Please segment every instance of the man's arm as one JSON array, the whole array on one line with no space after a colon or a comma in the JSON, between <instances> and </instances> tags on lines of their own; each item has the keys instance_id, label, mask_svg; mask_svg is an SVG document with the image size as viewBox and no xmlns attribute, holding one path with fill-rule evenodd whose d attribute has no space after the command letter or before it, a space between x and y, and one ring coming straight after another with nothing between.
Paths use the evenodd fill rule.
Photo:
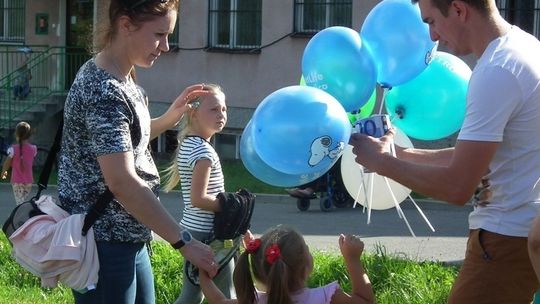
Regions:
<instances>
[{"instance_id":1,"label":"man's arm","mask_svg":"<svg viewBox=\"0 0 540 304\"><path fill-rule=\"evenodd\" d=\"M398 158L405 161L416 163L421 162L425 164L440 166L448 166L452 158L453 158L454 148L438 149L426 149L406 148L396 147L396 153Z\"/></svg>"},{"instance_id":2,"label":"man's arm","mask_svg":"<svg viewBox=\"0 0 540 304\"><path fill-rule=\"evenodd\" d=\"M494 142L466 141L458 141L453 150L442 150L433 153L408 151L403 151L397 155L405 158L401 159L396 158L388 153L392 134L379 139L359 134L353 134L350 144L354 146L354 152L357 156L356 161L370 170L394 180L418 193L437 199L443 200L456 205L463 205L470 199L481 179L487 172L489 165L499 144Z\"/></svg>"}]
</instances>

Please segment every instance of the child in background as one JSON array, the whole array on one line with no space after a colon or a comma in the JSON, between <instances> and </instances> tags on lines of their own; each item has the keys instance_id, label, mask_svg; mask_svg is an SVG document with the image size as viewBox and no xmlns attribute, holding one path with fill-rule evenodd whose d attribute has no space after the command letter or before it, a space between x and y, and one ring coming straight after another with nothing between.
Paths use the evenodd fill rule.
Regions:
<instances>
[{"instance_id":1,"label":"child in background","mask_svg":"<svg viewBox=\"0 0 540 304\"><path fill-rule=\"evenodd\" d=\"M2 168L1 178L6 179L10 168L12 169L11 176L11 182L16 203L18 205L26 201L32 189L33 179L33 162L37 152L37 147L29 142L29 139L31 135L31 126L26 122L21 122L17 124L15 131L15 135L17 143L10 146L7 151L7 157Z\"/></svg>"},{"instance_id":2,"label":"child in background","mask_svg":"<svg viewBox=\"0 0 540 304\"><path fill-rule=\"evenodd\" d=\"M183 201L185 205L180 225L191 233L194 238L203 242L209 240L212 236L214 213L220 211L217 195L225 191L223 174L219 157L215 150L210 143L210 139L224 128L227 121L227 110L224 93L219 86L212 84L205 84L204 89L212 93L189 101L190 108L183 117L180 123L180 132L178 137L179 145L175 159L171 165L166 171L166 180L164 190L169 191L180 181ZM175 303L180 304L197 304L202 303L204 297L200 287L191 283L187 278L187 268L184 264L184 277L182 291ZM221 270L214 280L221 290L228 298L235 297L232 279L232 272L234 268L234 260L232 260Z\"/></svg>"},{"instance_id":3,"label":"child in background","mask_svg":"<svg viewBox=\"0 0 540 304\"><path fill-rule=\"evenodd\" d=\"M16 100L18 99L22 100L28 96L30 92L30 81L32 78L31 72L28 66L27 62L29 61L32 51L29 47L24 47L19 49L25 56L23 63L17 71L17 75L15 76L13 88L14 99Z\"/></svg>"},{"instance_id":4,"label":"child in background","mask_svg":"<svg viewBox=\"0 0 540 304\"><path fill-rule=\"evenodd\" d=\"M210 304L218 303L263 304L269 303L292 304L311 304L374 303L374 297L370 281L362 266L360 259L364 246L363 242L356 236L340 234L339 239L339 246L352 283L352 295L345 293L340 287L336 281L318 288L307 288L306 283L313 269L313 258L302 235L290 227L279 225L266 231L260 239L255 239L250 233L246 234L245 241L246 250L240 255L234 274L234 282L237 293L238 300L228 300L219 291L204 271L200 271L200 280L202 289Z\"/></svg>"}]
</instances>

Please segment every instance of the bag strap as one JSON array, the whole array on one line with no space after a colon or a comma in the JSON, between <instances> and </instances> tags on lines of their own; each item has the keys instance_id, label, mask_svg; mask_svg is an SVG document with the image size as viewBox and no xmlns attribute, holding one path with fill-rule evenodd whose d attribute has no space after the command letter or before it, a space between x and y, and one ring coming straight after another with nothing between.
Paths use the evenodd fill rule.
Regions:
<instances>
[{"instance_id":1,"label":"bag strap","mask_svg":"<svg viewBox=\"0 0 540 304\"><path fill-rule=\"evenodd\" d=\"M112 200L113 200L114 196L112 192L107 187L105 191L99 196L97 201L89 208L85 217L83 226L82 231L82 235L85 236L90 228L95 222L104 212L105 209Z\"/></svg>"},{"instance_id":2,"label":"bag strap","mask_svg":"<svg viewBox=\"0 0 540 304\"><path fill-rule=\"evenodd\" d=\"M43 190L47 189L48 182L52 168L59 150L60 150L63 126L63 117L58 126L54 141L50 149L46 160L41 172L40 177L38 183L38 190L34 200L38 200Z\"/></svg>"},{"instance_id":3,"label":"bag strap","mask_svg":"<svg viewBox=\"0 0 540 304\"><path fill-rule=\"evenodd\" d=\"M54 163L61 146L61 142L63 127L63 117L58 126L54 141L50 149L46 160L41 172L38 184L38 191L34 198L34 202L39 198L43 190L47 189L49 177ZM82 230L82 235L85 236L90 228L101 214L103 213L109 202L113 200L114 196L110 190L107 188L98 198L97 202L91 205L85 218Z\"/></svg>"}]
</instances>

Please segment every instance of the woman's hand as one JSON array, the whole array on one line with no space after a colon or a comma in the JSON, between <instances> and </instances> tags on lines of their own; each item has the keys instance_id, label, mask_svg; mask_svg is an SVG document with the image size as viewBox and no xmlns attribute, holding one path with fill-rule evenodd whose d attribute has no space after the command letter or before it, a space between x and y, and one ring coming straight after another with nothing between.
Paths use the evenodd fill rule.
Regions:
<instances>
[{"instance_id":1,"label":"woman's hand","mask_svg":"<svg viewBox=\"0 0 540 304\"><path fill-rule=\"evenodd\" d=\"M186 88L176 99L168 110L167 112L170 112L170 115L174 116L177 123L180 120L183 114L191 108L190 104L195 98L199 97L212 94L211 92L204 89L204 84L195 84L197 85L192 85Z\"/></svg>"},{"instance_id":2,"label":"woman's hand","mask_svg":"<svg viewBox=\"0 0 540 304\"><path fill-rule=\"evenodd\" d=\"M215 263L214 258L213 252L209 246L197 240L193 239L193 240L181 248L180 251L184 258L188 260L203 271L205 271L210 277L214 277L217 273L218 269L218 265Z\"/></svg>"}]
</instances>

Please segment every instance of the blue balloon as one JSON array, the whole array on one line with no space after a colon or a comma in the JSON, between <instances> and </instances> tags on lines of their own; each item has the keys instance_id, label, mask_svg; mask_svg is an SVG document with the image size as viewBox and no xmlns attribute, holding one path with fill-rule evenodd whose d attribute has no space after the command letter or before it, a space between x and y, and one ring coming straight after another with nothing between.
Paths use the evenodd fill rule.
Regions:
<instances>
[{"instance_id":1,"label":"blue balloon","mask_svg":"<svg viewBox=\"0 0 540 304\"><path fill-rule=\"evenodd\" d=\"M240 144L240 157L247 170L255 177L263 182L274 186L283 187L292 187L302 185L317 179L319 176L315 174L305 174L295 175L283 173L276 170L269 166L263 161L259 157L254 149L253 142L252 122L250 120L242 133Z\"/></svg>"},{"instance_id":2,"label":"blue balloon","mask_svg":"<svg viewBox=\"0 0 540 304\"><path fill-rule=\"evenodd\" d=\"M472 72L468 65L459 58L451 54L443 52L436 52L434 58L430 64L419 76L404 84L393 88L386 94L385 103L386 109L393 123L410 137L423 140L433 140L443 138L452 134L461 128L465 115L468 84Z\"/></svg>"},{"instance_id":3,"label":"blue balloon","mask_svg":"<svg viewBox=\"0 0 540 304\"><path fill-rule=\"evenodd\" d=\"M350 137L351 129L347 114L339 102L329 94L322 90L313 87L296 85L283 88L276 91L267 96L260 104L255 111L252 119L253 127L253 146L258 156L270 167L280 172L296 175L307 174L322 175L334 164L342 153Z\"/></svg>"},{"instance_id":4,"label":"blue balloon","mask_svg":"<svg viewBox=\"0 0 540 304\"><path fill-rule=\"evenodd\" d=\"M361 28L361 36L376 65L377 73L377 82L384 87L392 87L404 83L413 78L423 71L429 63L433 54L436 50L438 44L431 40L428 26L422 21L418 4L412 4L410 0L384 0L375 6L367 16Z\"/></svg>"},{"instance_id":5,"label":"blue balloon","mask_svg":"<svg viewBox=\"0 0 540 304\"><path fill-rule=\"evenodd\" d=\"M302 60L302 71L306 84L323 90L335 97L348 112L359 109L368 100L376 85L376 73L374 61L362 43L359 33L352 29L340 26L334 26L322 30L312 37L305 48Z\"/></svg>"}]
</instances>

